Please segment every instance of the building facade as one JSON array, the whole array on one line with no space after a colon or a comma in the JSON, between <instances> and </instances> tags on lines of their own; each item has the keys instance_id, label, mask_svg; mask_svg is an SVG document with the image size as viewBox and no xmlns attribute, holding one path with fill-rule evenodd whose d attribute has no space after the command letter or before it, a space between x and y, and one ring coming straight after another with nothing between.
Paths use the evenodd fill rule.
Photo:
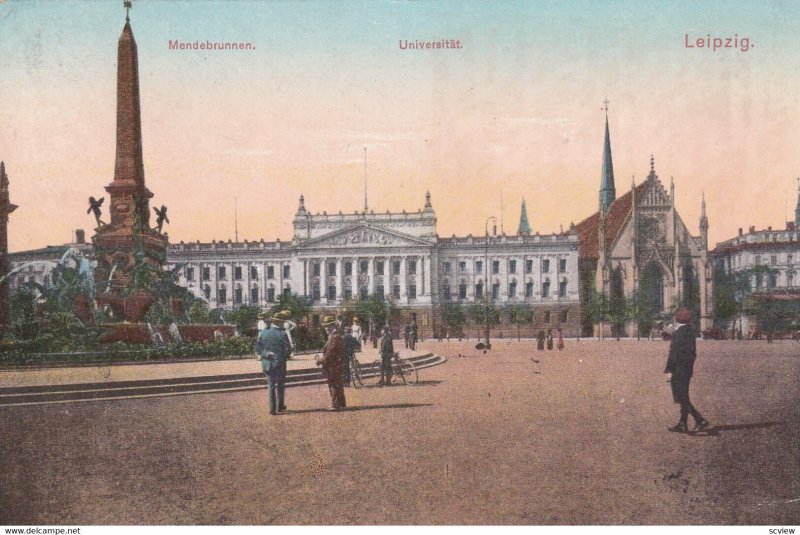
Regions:
<instances>
[{"instance_id":1,"label":"building facade","mask_svg":"<svg viewBox=\"0 0 800 535\"><path fill-rule=\"evenodd\" d=\"M768 229L758 230L752 225L746 233L740 227L737 237L718 243L712 254L718 274L724 277L734 274L741 274L746 285L740 298L782 301L800 301L800 186L795 214L795 222L789 221L784 229ZM724 327L730 327L734 333L741 331L741 336L746 337L762 329L755 316L742 310Z\"/></svg>"},{"instance_id":2,"label":"building facade","mask_svg":"<svg viewBox=\"0 0 800 535\"><path fill-rule=\"evenodd\" d=\"M603 296L606 302L630 302L635 298L652 309L654 317L665 316L679 306L690 306L699 314L699 326L703 331L713 327L713 269L708 252L708 222L703 198L698 237L692 235L678 214L675 202L675 183L671 180L669 193L656 174L654 158L650 159L650 170L645 181L638 185L632 182L630 191L616 198L608 121L606 116L599 210L576 226L580 241L581 298L584 305L593 300L595 295ZM615 334L637 336L639 321L628 320L622 332L612 333L609 321L594 321L586 313L583 328L583 335Z\"/></svg>"},{"instance_id":3,"label":"building facade","mask_svg":"<svg viewBox=\"0 0 800 535\"><path fill-rule=\"evenodd\" d=\"M268 308L278 301L282 292L306 296L318 314L335 313L349 298L375 296L392 300L401 310L405 321L415 319L424 335L430 336L438 329L441 306L448 303L467 307L488 298L497 307L518 303L530 308L534 317L525 330L561 326L570 334L577 334L580 312L578 288L578 237L574 234L463 237L441 238L437 235L436 216L427 193L424 208L414 212L389 213L359 212L345 214L309 213L302 195L293 221L294 235L291 241L180 243L169 246L168 267L179 267L179 282L214 308L229 309L244 305Z\"/></svg>"}]
</instances>

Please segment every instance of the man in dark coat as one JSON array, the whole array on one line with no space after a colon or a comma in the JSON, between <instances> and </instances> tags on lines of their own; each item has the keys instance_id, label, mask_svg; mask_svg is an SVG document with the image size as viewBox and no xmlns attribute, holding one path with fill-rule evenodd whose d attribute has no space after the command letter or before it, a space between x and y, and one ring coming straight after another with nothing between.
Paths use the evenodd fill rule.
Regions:
<instances>
[{"instance_id":1,"label":"man in dark coat","mask_svg":"<svg viewBox=\"0 0 800 535\"><path fill-rule=\"evenodd\" d=\"M378 385L383 386L391 386L392 371L391 366L391 361L394 356L393 342L390 329L386 326L383 330L383 336L381 340L380 354L382 362L381 371L381 378Z\"/></svg>"},{"instance_id":2,"label":"man in dark coat","mask_svg":"<svg viewBox=\"0 0 800 535\"><path fill-rule=\"evenodd\" d=\"M416 321L412 321L410 328L409 341L409 347L413 352L415 349L416 343L418 339L418 330L417 326Z\"/></svg>"},{"instance_id":3,"label":"man in dark coat","mask_svg":"<svg viewBox=\"0 0 800 535\"><path fill-rule=\"evenodd\" d=\"M267 377L268 383L269 405L269 414L274 415L287 410L284 400L284 396L286 376L286 364L291 350L291 346L287 335L282 328L283 323L290 318L284 311L273 315L272 326L262 330L256 342L256 351L260 357L262 368Z\"/></svg>"},{"instance_id":4,"label":"man in dark coat","mask_svg":"<svg viewBox=\"0 0 800 535\"><path fill-rule=\"evenodd\" d=\"M537 340L537 350L544 350L545 342L545 334L543 330L538 331Z\"/></svg>"},{"instance_id":5,"label":"man in dark coat","mask_svg":"<svg viewBox=\"0 0 800 535\"><path fill-rule=\"evenodd\" d=\"M345 334L343 338L343 351L344 355L343 374L344 385L348 386L351 380L350 365L355 353L360 347L360 343L358 339L353 336L351 327L345 327Z\"/></svg>"},{"instance_id":6,"label":"man in dark coat","mask_svg":"<svg viewBox=\"0 0 800 535\"><path fill-rule=\"evenodd\" d=\"M327 380L331 397L331 405L330 410L338 411L346 408L346 402L344 390L343 377L344 352L343 347L343 338L337 331L337 323L335 318L331 316L327 316L322 323L328 335L328 340L323 349L323 354L322 367Z\"/></svg>"},{"instance_id":7,"label":"man in dark coat","mask_svg":"<svg viewBox=\"0 0 800 535\"><path fill-rule=\"evenodd\" d=\"M709 427L710 423L704 419L691 403L689 396L689 388L690 380L693 374L693 368L696 357L696 339L694 329L691 324L692 320L692 312L686 308L680 308L676 311L675 318L677 326L672 335L668 359L664 373L669 373L674 402L680 404L680 419L677 425L669 429L678 432L688 432L687 425L688 414L692 415L695 421L694 431L700 431Z\"/></svg>"}]
</instances>

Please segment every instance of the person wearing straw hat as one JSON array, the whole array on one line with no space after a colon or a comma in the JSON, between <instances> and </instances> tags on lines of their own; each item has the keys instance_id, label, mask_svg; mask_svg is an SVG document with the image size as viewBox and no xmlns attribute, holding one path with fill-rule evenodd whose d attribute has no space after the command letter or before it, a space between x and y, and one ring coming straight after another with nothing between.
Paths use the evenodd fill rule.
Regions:
<instances>
[{"instance_id":1,"label":"person wearing straw hat","mask_svg":"<svg viewBox=\"0 0 800 535\"><path fill-rule=\"evenodd\" d=\"M676 326L671 340L668 359L664 373L669 373L674 402L680 404L680 419L677 425L669 429L672 431L684 433L688 432L687 423L688 415L691 414L695 421L694 431L701 431L708 428L711 424L700 414L692 404L689 397L689 388L690 380L693 374L693 368L696 357L696 338L694 329L692 325L693 314L688 308L682 307L675 312Z\"/></svg>"},{"instance_id":2,"label":"person wearing straw hat","mask_svg":"<svg viewBox=\"0 0 800 535\"><path fill-rule=\"evenodd\" d=\"M346 408L346 403L343 380L344 351L343 346L343 339L337 330L337 320L332 316L327 316L322 320L322 325L328 335L328 340L323 349L322 367L326 376L331 398L331 405L330 410L337 411Z\"/></svg>"},{"instance_id":3,"label":"person wearing straw hat","mask_svg":"<svg viewBox=\"0 0 800 535\"><path fill-rule=\"evenodd\" d=\"M283 322L289 319L289 315L283 311L273 316L271 325L260 333L256 343L256 351L261 357L262 368L267 377L268 383L269 407L269 414L274 415L287 410L284 400L286 373L286 364L291 348L288 337L282 328Z\"/></svg>"}]
</instances>

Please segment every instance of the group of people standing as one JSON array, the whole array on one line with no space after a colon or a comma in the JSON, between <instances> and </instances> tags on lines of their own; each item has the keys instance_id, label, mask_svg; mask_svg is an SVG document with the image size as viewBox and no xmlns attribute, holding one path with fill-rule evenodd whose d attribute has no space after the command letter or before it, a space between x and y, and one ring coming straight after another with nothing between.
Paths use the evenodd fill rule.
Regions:
<instances>
[{"instance_id":1,"label":"group of people standing","mask_svg":"<svg viewBox=\"0 0 800 535\"><path fill-rule=\"evenodd\" d=\"M553 350L554 346L554 339L552 329L548 329L546 335L544 330L539 330L537 337L537 350L544 350L546 344L548 350ZM562 329L558 326L557 331L557 348L559 351L564 349L564 342Z\"/></svg>"},{"instance_id":2,"label":"group of people standing","mask_svg":"<svg viewBox=\"0 0 800 535\"><path fill-rule=\"evenodd\" d=\"M265 313L258 316L258 324L259 334L256 342L255 349L268 382L269 414L276 415L286 411L285 397L286 367L294 348L291 332L296 325L291 320L291 313L285 310L275 313L271 318ZM327 316L322 319L321 325L328 336L318 363L327 382L331 398L330 410L338 411L347 407L344 387L351 379L350 365L355 353L359 350L367 335L361 329L358 318L354 318L351 326L344 326L341 317ZM391 360L394 356L393 342L390 328L387 324L382 331L380 353L382 361L380 386L391 386ZM416 325L412 323L407 328L406 344L413 348L416 341Z\"/></svg>"}]
</instances>

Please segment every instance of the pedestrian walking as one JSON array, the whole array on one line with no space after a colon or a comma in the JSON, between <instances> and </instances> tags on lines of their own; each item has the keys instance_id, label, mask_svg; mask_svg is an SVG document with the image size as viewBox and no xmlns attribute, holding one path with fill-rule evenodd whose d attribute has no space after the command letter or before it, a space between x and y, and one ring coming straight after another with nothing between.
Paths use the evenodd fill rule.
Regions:
<instances>
[{"instance_id":1,"label":"pedestrian walking","mask_svg":"<svg viewBox=\"0 0 800 535\"><path fill-rule=\"evenodd\" d=\"M383 329L383 336L381 340L380 356L382 361L381 370L381 378L378 384L380 386L391 386L392 371L391 368L391 361L394 355L393 343L390 330L388 327Z\"/></svg>"},{"instance_id":2,"label":"pedestrian walking","mask_svg":"<svg viewBox=\"0 0 800 535\"><path fill-rule=\"evenodd\" d=\"M345 327L345 334L343 338L343 354L344 358L343 367L343 372L344 386L348 386L351 380L350 365L356 351L360 349L360 341L353 335L351 327Z\"/></svg>"},{"instance_id":3,"label":"pedestrian walking","mask_svg":"<svg viewBox=\"0 0 800 535\"><path fill-rule=\"evenodd\" d=\"M560 351L564 349L564 346L563 331L561 327L557 327L557 349Z\"/></svg>"},{"instance_id":4,"label":"pedestrian walking","mask_svg":"<svg viewBox=\"0 0 800 535\"><path fill-rule=\"evenodd\" d=\"M553 340L552 329L548 329L546 339L547 347L548 351L553 349Z\"/></svg>"},{"instance_id":5,"label":"pedestrian walking","mask_svg":"<svg viewBox=\"0 0 800 535\"><path fill-rule=\"evenodd\" d=\"M684 433L688 431L687 424L688 415L691 414L695 421L694 431L699 431L710 427L710 423L700 414L692 404L689 397L689 388L690 380L693 374L693 368L696 357L696 338L694 329L691 324L693 317L692 313L688 308L680 307L675 314L675 318L677 325L671 340L668 359L664 373L670 374L670 378L673 400L680 405L680 421L669 430Z\"/></svg>"},{"instance_id":6,"label":"pedestrian walking","mask_svg":"<svg viewBox=\"0 0 800 535\"><path fill-rule=\"evenodd\" d=\"M544 350L545 340L545 334L543 330L538 331L537 340L537 350Z\"/></svg>"},{"instance_id":7,"label":"pedestrian walking","mask_svg":"<svg viewBox=\"0 0 800 535\"><path fill-rule=\"evenodd\" d=\"M284 397L286 376L286 362L289 357L291 346L287 335L282 328L283 322L291 318L283 311L273 316L271 325L260 333L256 343L256 351L260 358L261 364L268 381L269 413L274 416L287 410Z\"/></svg>"},{"instance_id":8,"label":"pedestrian walking","mask_svg":"<svg viewBox=\"0 0 800 535\"><path fill-rule=\"evenodd\" d=\"M409 348L414 351L418 336L418 331L416 321L412 321L410 328L409 341ZM449 331L448 333L448 340L449 338Z\"/></svg>"},{"instance_id":9,"label":"pedestrian walking","mask_svg":"<svg viewBox=\"0 0 800 535\"><path fill-rule=\"evenodd\" d=\"M343 381L343 367L344 359L343 338L337 331L337 320L332 316L326 316L323 321L322 325L328 335L328 339L323 349L322 369L326 377L331 397L331 405L330 410L338 411L346 408L346 402Z\"/></svg>"}]
</instances>

